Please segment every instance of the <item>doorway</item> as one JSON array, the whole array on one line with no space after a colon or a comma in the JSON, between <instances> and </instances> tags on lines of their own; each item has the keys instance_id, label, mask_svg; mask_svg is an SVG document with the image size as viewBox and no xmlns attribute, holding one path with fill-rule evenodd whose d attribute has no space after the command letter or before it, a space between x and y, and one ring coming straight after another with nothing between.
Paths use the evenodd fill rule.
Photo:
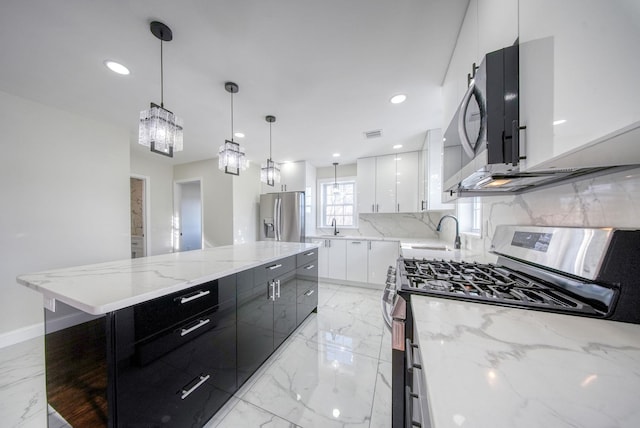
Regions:
<instances>
[{"instance_id":1,"label":"doorway","mask_svg":"<svg viewBox=\"0 0 640 428\"><path fill-rule=\"evenodd\" d=\"M186 251L202 249L202 192L200 179L194 179L192 180L183 180L175 182L174 187L174 212L177 228L177 239L174 240L174 251Z\"/></svg>"},{"instance_id":2,"label":"doorway","mask_svg":"<svg viewBox=\"0 0 640 428\"><path fill-rule=\"evenodd\" d=\"M131 230L131 258L145 257L147 254L147 214L148 216L147 204L148 178L143 176L130 176L130 208Z\"/></svg>"}]
</instances>

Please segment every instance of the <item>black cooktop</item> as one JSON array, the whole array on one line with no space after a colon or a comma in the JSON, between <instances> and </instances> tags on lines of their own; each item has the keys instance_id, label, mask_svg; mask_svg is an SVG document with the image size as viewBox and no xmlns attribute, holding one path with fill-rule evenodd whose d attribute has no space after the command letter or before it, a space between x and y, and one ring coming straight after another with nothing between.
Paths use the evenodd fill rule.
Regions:
<instances>
[{"instance_id":1,"label":"black cooktop","mask_svg":"<svg viewBox=\"0 0 640 428\"><path fill-rule=\"evenodd\" d=\"M505 267L492 264L483 264L459 261L405 259L400 262L401 276L407 279L402 281L401 290L407 292L456 299L535 309L556 312L595 316L600 316L604 314L577 297L544 281Z\"/></svg>"}]
</instances>

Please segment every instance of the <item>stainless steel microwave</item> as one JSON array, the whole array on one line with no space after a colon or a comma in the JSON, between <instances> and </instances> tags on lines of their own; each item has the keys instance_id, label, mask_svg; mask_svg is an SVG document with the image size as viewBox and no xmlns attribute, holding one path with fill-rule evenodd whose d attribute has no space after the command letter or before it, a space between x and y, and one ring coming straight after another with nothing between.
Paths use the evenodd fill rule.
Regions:
<instances>
[{"instance_id":1,"label":"stainless steel microwave","mask_svg":"<svg viewBox=\"0 0 640 428\"><path fill-rule=\"evenodd\" d=\"M461 102L444 136L443 151L443 175L445 192L456 193L460 196L466 191L490 190L497 191L501 189L504 181L497 178L516 172L519 161L518 123L519 115L519 51L518 44L487 54L477 69Z\"/></svg>"}]
</instances>

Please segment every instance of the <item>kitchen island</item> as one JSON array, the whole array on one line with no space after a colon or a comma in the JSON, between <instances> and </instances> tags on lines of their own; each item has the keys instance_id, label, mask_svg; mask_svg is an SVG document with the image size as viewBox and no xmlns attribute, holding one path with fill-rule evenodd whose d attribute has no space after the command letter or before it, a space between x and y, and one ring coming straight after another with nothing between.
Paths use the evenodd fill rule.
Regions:
<instances>
[{"instance_id":1,"label":"kitchen island","mask_svg":"<svg viewBox=\"0 0 640 428\"><path fill-rule=\"evenodd\" d=\"M640 325L438 298L414 295L411 299L415 330L422 362L432 423L435 428L458 427L635 427L640 426L640 408L636 401L640 393Z\"/></svg>"},{"instance_id":2,"label":"kitchen island","mask_svg":"<svg viewBox=\"0 0 640 428\"><path fill-rule=\"evenodd\" d=\"M43 294L45 309L45 346L47 397L49 403L74 427L202 426L317 306L317 245L300 243L256 242L252 243L55 270L18 276L18 282Z\"/></svg>"}]
</instances>

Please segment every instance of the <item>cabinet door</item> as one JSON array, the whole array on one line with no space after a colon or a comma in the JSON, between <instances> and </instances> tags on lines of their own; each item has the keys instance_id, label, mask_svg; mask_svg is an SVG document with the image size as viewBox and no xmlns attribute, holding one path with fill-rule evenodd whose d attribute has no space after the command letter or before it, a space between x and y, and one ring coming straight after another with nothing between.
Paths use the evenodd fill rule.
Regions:
<instances>
[{"instance_id":1,"label":"cabinet door","mask_svg":"<svg viewBox=\"0 0 640 428\"><path fill-rule=\"evenodd\" d=\"M443 164L443 146L442 131L439 129L433 129L428 131L426 145L426 163L425 172L426 188L427 192L426 197L426 209L431 210L453 209L455 205L443 203L443 176L442 172Z\"/></svg>"},{"instance_id":2,"label":"cabinet door","mask_svg":"<svg viewBox=\"0 0 640 428\"><path fill-rule=\"evenodd\" d=\"M419 164L420 160L420 152L416 152L399 153L396 157L396 212L419 212L421 207L419 201L419 184L420 178L419 174L420 168Z\"/></svg>"},{"instance_id":3,"label":"cabinet door","mask_svg":"<svg viewBox=\"0 0 640 428\"><path fill-rule=\"evenodd\" d=\"M357 162L357 195L358 213L371 213L376 212L375 208L376 186L376 158L373 157L358 159Z\"/></svg>"},{"instance_id":4,"label":"cabinet door","mask_svg":"<svg viewBox=\"0 0 640 428\"><path fill-rule=\"evenodd\" d=\"M309 242L320 245L318 249L317 248L318 259L317 263L318 267L318 276L324 278L328 277L328 256L327 239L312 238Z\"/></svg>"},{"instance_id":5,"label":"cabinet door","mask_svg":"<svg viewBox=\"0 0 640 428\"><path fill-rule=\"evenodd\" d=\"M556 165L552 159L640 121L640 106L635 95L640 93L640 82L637 71L640 67L637 43L640 38L640 27L637 22L639 10L638 2L623 1L571 0L556 2L552 0L519 0L520 62L520 125L527 127L521 134L521 154L527 155L520 167L530 171L569 166L590 166L616 163L627 164L640 162L640 151L634 143L632 150L611 150L604 156L580 159L581 165L571 165L571 161Z\"/></svg>"},{"instance_id":6,"label":"cabinet door","mask_svg":"<svg viewBox=\"0 0 640 428\"><path fill-rule=\"evenodd\" d=\"M379 285L383 288L386 280L387 270L390 265L395 267L397 258L399 257L399 241L370 241L370 245L368 257L368 262L369 266L368 273L368 283Z\"/></svg>"},{"instance_id":7,"label":"cabinet door","mask_svg":"<svg viewBox=\"0 0 640 428\"><path fill-rule=\"evenodd\" d=\"M327 277L332 279L345 280L346 278L346 240L334 239L328 239L329 247L327 248L328 260L328 270Z\"/></svg>"},{"instance_id":8,"label":"cabinet door","mask_svg":"<svg viewBox=\"0 0 640 428\"><path fill-rule=\"evenodd\" d=\"M376 212L383 213L392 213L397 212L396 201L396 155L389 155L385 156L376 157L376 198Z\"/></svg>"},{"instance_id":9,"label":"cabinet door","mask_svg":"<svg viewBox=\"0 0 640 428\"><path fill-rule=\"evenodd\" d=\"M275 287L274 314L273 331L274 329L274 349L280 346L285 339L296 329L297 317L296 313L297 305L296 269L294 269L274 279Z\"/></svg>"},{"instance_id":10,"label":"cabinet door","mask_svg":"<svg viewBox=\"0 0 640 428\"><path fill-rule=\"evenodd\" d=\"M367 271L368 267L367 264L368 242L360 240L346 240L346 278L348 281L367 282Z\"/></svg>"},{"instance_id":11,"label":"cabinet door","mask_svg":"<svg viewBox=\"0 0 640 428\"><path fill-rule=\"evenodd\" d=\"M237 322L238 386L242 385L268 357L273 351L274 336L273 323L274 318L273 301L269 298L270 291L263 267L261 267L238 273ZM259 273L259 278L254 278L254 273Z\"/></svg>"},{"instance_id":12,"label":"cabinet door","mask_svg":"<svg viewBox=\"0 0 640 428\"><path fill-rule=\"evenodd\" d=\"M304 160L299 162L292 162L283 164L280 166L281 172L281 181L279 188L277 183L276 185L281 191L306 191L305 181L306 183L306 175L305 164Z\"/></svg>"}]
</instances>

